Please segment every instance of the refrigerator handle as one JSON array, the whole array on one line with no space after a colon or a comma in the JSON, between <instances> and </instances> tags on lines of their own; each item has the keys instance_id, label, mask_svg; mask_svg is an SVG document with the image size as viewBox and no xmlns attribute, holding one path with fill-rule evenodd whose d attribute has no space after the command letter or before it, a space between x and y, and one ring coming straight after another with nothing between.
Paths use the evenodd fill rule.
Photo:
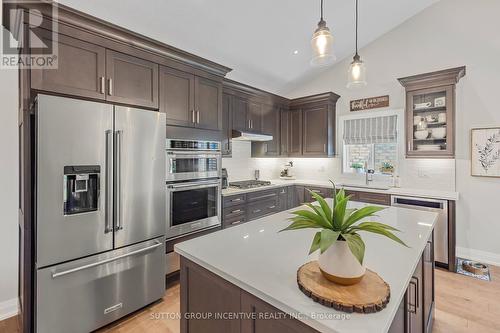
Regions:
<instances>
[{"instance_id":1,"label":"refrigerator handle","mask_svg":"<svg viewBox=\"0 0 500 333\"><path fill-rule=\"evenodd\" d=\"M105 159L106 166L105 167L105 194L106 192L105 201L105 233L113 232L112 222L113 212L112 197L113 193L112 184L112 177L113 173L112 164L112 130L106 130L105 133L106 142Z\"/></svg>"},{"instance_id":2,"label":"refrigerator handle","mask_svg":"<svg viewBox=\"0 0 500 333\"><path fill-rule=\"evenodd\" d=\"M121 148L122 142L121 142L123 130L117 130L115 133L115 152L116 156L115 161L115 171L116 169L115 178L116 189L115 194L115 203L116 207L115 216L115 231L123 229L122 220L122 208L121 197L122 193L121 182Z\"/></svg>"}]
</instances>

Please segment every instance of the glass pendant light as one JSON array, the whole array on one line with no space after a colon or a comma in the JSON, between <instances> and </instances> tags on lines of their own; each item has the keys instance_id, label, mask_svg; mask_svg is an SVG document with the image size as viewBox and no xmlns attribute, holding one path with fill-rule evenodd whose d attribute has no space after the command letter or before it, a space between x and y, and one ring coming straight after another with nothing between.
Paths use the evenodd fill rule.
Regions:
<instances>
[{"instance_id":1,"label":"glass pendant light","mask_svg":"<svg viewBox=\"0 0 500 333\"><path fill-rule=\"evenodd\" d=\"M317 28L314 33L312 37L311 43L313 54L311 61L311 65L316 66L323 66L328 65L332 63L336 60L333 50L333 37L329 29L326 25L326 21L323 20L323 0L321 0L321 17Z\"/></svg>"},{"instance_id":2,"label":"glass pendant light","mask_svg":"<svg viewBox=\"0 0 500 333\"><path fill-rule=\"evenodd\" d=\"M361 59L358 53L358 0L356 0L356 13L355 17L356 25L356 34L355 32L356 37L355 41L356 47L356 51L352 61L349 68L348 82L347 87L352 88L365 86L367 85L366 78L366 70L365 63Z\"/></svg>"}]
</instances>

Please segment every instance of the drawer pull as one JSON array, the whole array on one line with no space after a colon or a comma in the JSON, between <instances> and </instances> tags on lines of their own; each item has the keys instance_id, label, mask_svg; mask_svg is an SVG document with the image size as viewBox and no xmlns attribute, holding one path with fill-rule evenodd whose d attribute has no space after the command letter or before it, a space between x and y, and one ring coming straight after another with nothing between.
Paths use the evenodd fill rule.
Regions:
<instances>
[{"instance_id":1,"label":"drawer pull","mask_svg":"<svg viewBox=\"0 0 500 333\"><path fill-rule=\"evenodd\" d=\"M258 213L262 211L259 209L255 209L257 210L253 210L253 213Z\"/></svg>"},{"instance_id":2,"label":"drawer pull","mask_svg":"<svg viewBox=\"0 0 500 333\"><path fill-rule=\"evenodd\" d=\"M252 198L253 201L259 200L265 198L272 197L276 196L276 193L272 193L270 194L264 195Z\"/></svg>"},{"instance_id":3,"label":"drawer pull","mask_svg":"<svg viewBox=\"0 0 500 333\"><path fill-rule=\"evenodd\" d=\"M234 202L238 202L242 200L241 198L235 198L237 199L232 199L229 201Z\"/></svg>"},{"instance_id":4,"label":"drawer pull","mask_svg":"<svg viewBox=\"0 0 500 333\"><path fill-rule=\"evenodd\" d=\"M241 212L241 209L238 209L231 211L231 213L237 213Z\"/></svg>"},{"instance_id":5,"label":"drawer pull","mask_svg":"<svg viewBox=\"0 0 500 333\"><path fill-rule=\"evenodd\" d=\"M274 205L268 207L269 209L273 209L277 207Z\"/></svg>"},{"instance_id":6,"label":"drawer pull","mask_svg":"<svg viewBox=\"0 0 500 333\"><path fill-rule=\"evenodd\" d=\"M235 221L230 224L232 225L236 225L242 222L240 221L242 220L237 220L239 221Z\"/></svg>"},{"instance_id":7,"label":"drawer pull","mask_svg":"<svg viewBox=\"0 0 500 333\"><path fill-rule=\"evenodd\" d=\"M311 190L311 192L316 193L321 193L321 190Z\"/></svg>"}]
</instances>

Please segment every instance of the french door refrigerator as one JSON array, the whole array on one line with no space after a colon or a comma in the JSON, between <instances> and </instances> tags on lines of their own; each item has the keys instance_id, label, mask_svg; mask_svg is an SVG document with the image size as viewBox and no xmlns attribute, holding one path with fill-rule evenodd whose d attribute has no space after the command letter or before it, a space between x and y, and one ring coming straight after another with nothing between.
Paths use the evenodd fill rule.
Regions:
<instances>
[{"instance_id":1,"label":"french door refrigerator","mask_svg":"<svg viewBox=\"0 0 500 333\"><path fill-rule=\"evenodd\" d=\"M38 95L36 105L36 256L35 328L37 332L90 332L163 297L165 289L165 247L164 243L166 210L165 203L165 115L157 112L54 96Z\"/></svg>"}]
</instances>

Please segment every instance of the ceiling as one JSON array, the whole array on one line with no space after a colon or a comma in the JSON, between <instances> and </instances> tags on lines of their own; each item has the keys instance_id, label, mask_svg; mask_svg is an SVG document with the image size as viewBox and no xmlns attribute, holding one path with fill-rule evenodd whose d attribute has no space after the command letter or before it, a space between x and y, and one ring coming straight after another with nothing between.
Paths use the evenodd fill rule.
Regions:
<instances>
[{"instance_id":1,"label":"ceiling","mask_svg":"<svg viewBox=\"0 0 500 333\"><path fill-rule=\"evenodd\" d=\"M321 69L311 68L309 62L311 54L310 47L310 39L319 19L319 0L143 0L57 0L61 3L139 33L229 67L234 69L227 77L268 91L286 95L288 89ZM359 37L360 47L366 45L439 0L359 0ZM352 56L354 49L354 0L325 0L325 19L334 36L334 48L338 61ZM296 49L299 54L292 54Z\"/></svg>"}]
</instances>

